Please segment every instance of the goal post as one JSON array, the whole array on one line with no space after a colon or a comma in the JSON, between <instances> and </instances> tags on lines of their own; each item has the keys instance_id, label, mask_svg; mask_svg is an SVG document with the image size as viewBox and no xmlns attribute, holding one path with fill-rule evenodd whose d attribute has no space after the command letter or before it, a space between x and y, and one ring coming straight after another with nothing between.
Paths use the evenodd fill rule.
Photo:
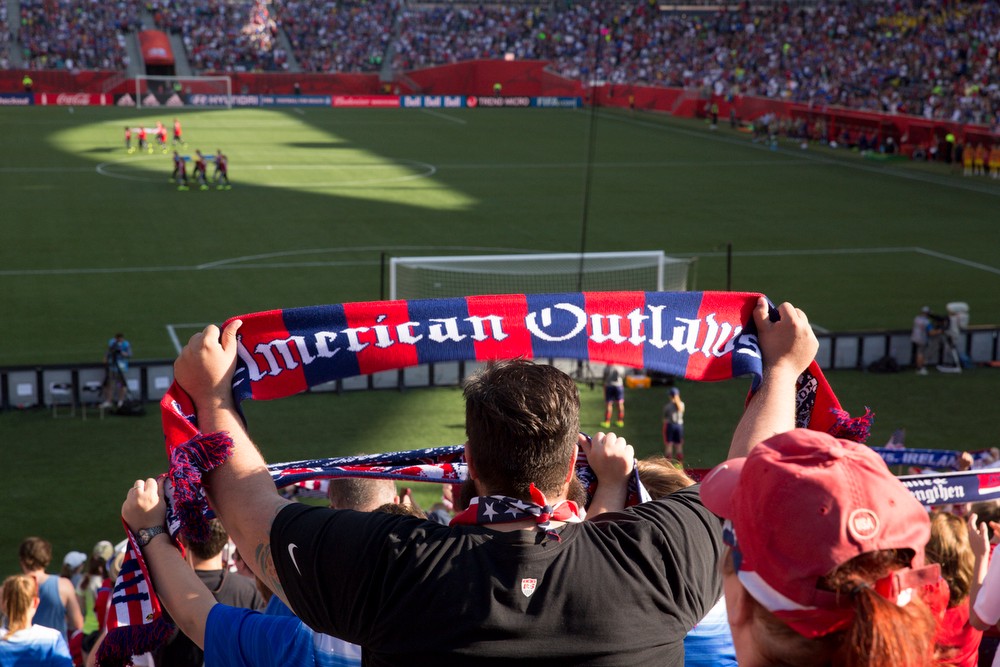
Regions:
<instances>
[{"instance_id":1,"label":"goal post","mask_svg":"<svg viewBox=\"0 0 1000 667\"><path fill-rule=\"evenodd\" d=\"M662 251L637 251L630 252L574 253L401 257L390 258L389 268L389 299L442 298L489 294L520 293L551 293L585 291L684 291L688 289L689 271L694 260L669 257Z\"/></svg>"},{"instance_id":2,"label":"goal post","mask_svg":"<svg viewBox=\"0 0 1000 667\"><path fill-rule=\"evenodd\" d=\"M137 108L152 107L165 107L204 106L233 108L232 81L231 76L171 76L137 75L134 79L135 100Z\"/></svg>"}]
</instances>

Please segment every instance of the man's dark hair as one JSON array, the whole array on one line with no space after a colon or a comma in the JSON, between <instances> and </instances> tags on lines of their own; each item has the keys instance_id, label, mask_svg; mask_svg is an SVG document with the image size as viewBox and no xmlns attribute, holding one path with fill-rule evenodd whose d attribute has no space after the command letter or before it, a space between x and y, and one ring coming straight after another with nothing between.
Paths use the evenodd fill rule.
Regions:
<instances>
[{"instance_id":1,"label":"man's dark hair","mask_svg":"<svg viewBox=\"0 0 1000 667\"><path fill-rule=\"evenodd\" d=\"M40 537L32 536L24 539L20 545L19 550L19 560L28 570L35 570L47 568L51 561L52 555L52 547L49 541Z\"/></svg>"},{"instance_id":2,"label":"man's dark hair","mask_svg":"<svg viewBox=\"0 0 1000 667\"><path fill-rule=\"evenodd\" d=\"M198 542L191 540L186 541L187 548L189 548L194 556L202 560L208 560L215 557L220 553L228 542L228 535L220 520L214 517L208 523L209 530L207 540L202 542Z\"/></svg>"},{"instance_id":3,"label":"man's dark hair","mask_svg":"<svg viewBox=\"0 0 1000 667\"><path fill-rule=\"evenodd\" d=\"M466 429L470 454L481 484L490 493L530 500L529 486L533 482L545 495L555 495L561 490L577 447L580 402L577 387L570 377L554 367L521 360L492 362L467 381L464 388L466 404Z\"/></svg>"}]
</instances>

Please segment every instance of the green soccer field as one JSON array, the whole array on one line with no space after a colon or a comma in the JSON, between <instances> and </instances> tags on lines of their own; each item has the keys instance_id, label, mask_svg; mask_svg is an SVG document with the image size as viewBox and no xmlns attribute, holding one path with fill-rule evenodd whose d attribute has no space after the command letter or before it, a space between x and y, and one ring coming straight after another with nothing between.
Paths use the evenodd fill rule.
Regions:
<instances>
[{"instance_id":1,"label":"green soccer field","mask_svg":"<svg viewBox=\"0 0 1000 667\"><path fill-rule=\"evenodd\" d=\"M919 306L968 301L973 323L1000 323L1000 182L964 179L939 166L865 160L853 153L783 144L773 152L726 128L712 134L700 123L640 114L559 110L298 110L170 111L54 108L0 109L0 183L2 187L0 365L100 361L109 335L124 330L139 359L171 358L178 343L207 323L258 310L380 298L380 255L466 254L527 251L566 252L590 251L655 250L697 259L696 289L726 288L725 244L734 244L732 289L766 292L775 301L791 300L825 329L908 328ZM0 471L5 527L0 533L0 574L16 569L15 547L23 536L39 531L54 541L59 555L120 534L117 512L126 487L138 476L160 473L164 465L155 405L137 419L53 419L46 410L0 413ZM446 390L312 396L249 407L251 431L271 461L459 443L464 438L460 392ZM905 427L910 446L978 449L998 444L998 430L991 416L999 370L977 369L957 376L876 376L855 372L831 373L831 384L852 413L870 404L878 413L872 444L883 443L895 428ZM126 154L122 128L170 121L179 116L188 144L182 153L225 151L234 189L179 192L169 182L170 154ZM687 384L689 461L698 467L720 461L741 408L746 383ZM658 452L661 391L629 392L626 435L642 454ZM600 417L600 393L583 387L584 430L595 431ZM587 191L591 130L594 140Z\"/></svg>"},{"instance_id":2,"label":"green soccer field","mask_svg":"<svg viewBox=\"0 0 1000 667\"><path fill-rule=\"evenodd\" d=\"M0 365L79 361L98 359L110 334L125 330L138 358L168 358L176 352L171 330L185 337L198 325L257 310L379 298L381 255L467 254L527 250L566 252L588 251L653 250L697 258L696 289L725 289L725 244L734 244L733 289L758 291L802 306L824 329L905 328L924 303L940 311L949 300L969 301L973 322L1000 322L1000 235L995 224L1000 183L955 177L940 169L871 161L850 153L799 149L791 143L772 152L729 130L711 133L697 123L645 115L567 110L309 110L158 111L57 107L1 111L0 164L5 204L0 279L6 305L0 336L19 343L0 348ZM170 154L126 154L122 128L171 121L174 112L183 120L188 155L221 149L229 156L233 190L179 192L167 181L172 167ZM589 193L585 193L591 123L594 131Z\"/></svg>"}]
</instances>

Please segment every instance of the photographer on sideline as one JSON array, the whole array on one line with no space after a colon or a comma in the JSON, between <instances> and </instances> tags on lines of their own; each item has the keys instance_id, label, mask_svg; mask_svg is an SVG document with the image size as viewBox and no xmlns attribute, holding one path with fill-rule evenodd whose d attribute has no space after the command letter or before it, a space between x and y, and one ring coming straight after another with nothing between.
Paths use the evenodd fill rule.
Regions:
<instances>
[{"instance_id":1,"label":"photographer on sideline","mask_svg":"<svg viewBox=\"0 0 1000 667\"><path fill-rule=\"evenodd\" d=\"M114 337L109 340L105 356L106 374L104 389L104 400L101 407L107 408L112 407L115 401L120 408L127 398L128 388L125 374L128 370L128 361L132 354L130 343L125 338L123 333L116 333Z\"/></svg>"}]
</instances>

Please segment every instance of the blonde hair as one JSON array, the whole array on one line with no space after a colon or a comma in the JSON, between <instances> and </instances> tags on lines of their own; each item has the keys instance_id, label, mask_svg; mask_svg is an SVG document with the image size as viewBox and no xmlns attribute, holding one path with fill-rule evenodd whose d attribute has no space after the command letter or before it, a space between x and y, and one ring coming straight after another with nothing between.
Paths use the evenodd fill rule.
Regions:
<instances>
[{"instance_id":1,"label":"blonde hair","mask_svg":"<svg viewBox=\"0 0 1000 667\"><path fill-rule=\"evenodd\" d=\"M673 462L659 455L641 459L635 460L640 480L653 499L659 499L696 483L685 473L676 467Z\"/></svg>"},{"instance_id":2,"label":"blonde hair","mask_svg":"<svg viewBox=\"0 0 1000 667\"><path fill-rule=\"evenodd\" d=\"M38 593L37 584L34 578L26 575L13 575L4 580L0 597L0 606L8 619L8 631L7 638L17 631L31 627L30 614L34 601Z\"/></svg>"},{"instance_id":3,"label":"blonde hair","mask_svg":"<svg viewBox=\"0 0 1000 667\"><path fill-rule=\"evenodd\" d=\"M942 577L947 581L950 591L949 608L959 605L969 596L974 572L974 556L969 541L967 522L952 514L938 511L930 513L931 523L931 537L925 549L926 560L930 563L936 563L940 565Z\"/></svg>"}]
</instances>

